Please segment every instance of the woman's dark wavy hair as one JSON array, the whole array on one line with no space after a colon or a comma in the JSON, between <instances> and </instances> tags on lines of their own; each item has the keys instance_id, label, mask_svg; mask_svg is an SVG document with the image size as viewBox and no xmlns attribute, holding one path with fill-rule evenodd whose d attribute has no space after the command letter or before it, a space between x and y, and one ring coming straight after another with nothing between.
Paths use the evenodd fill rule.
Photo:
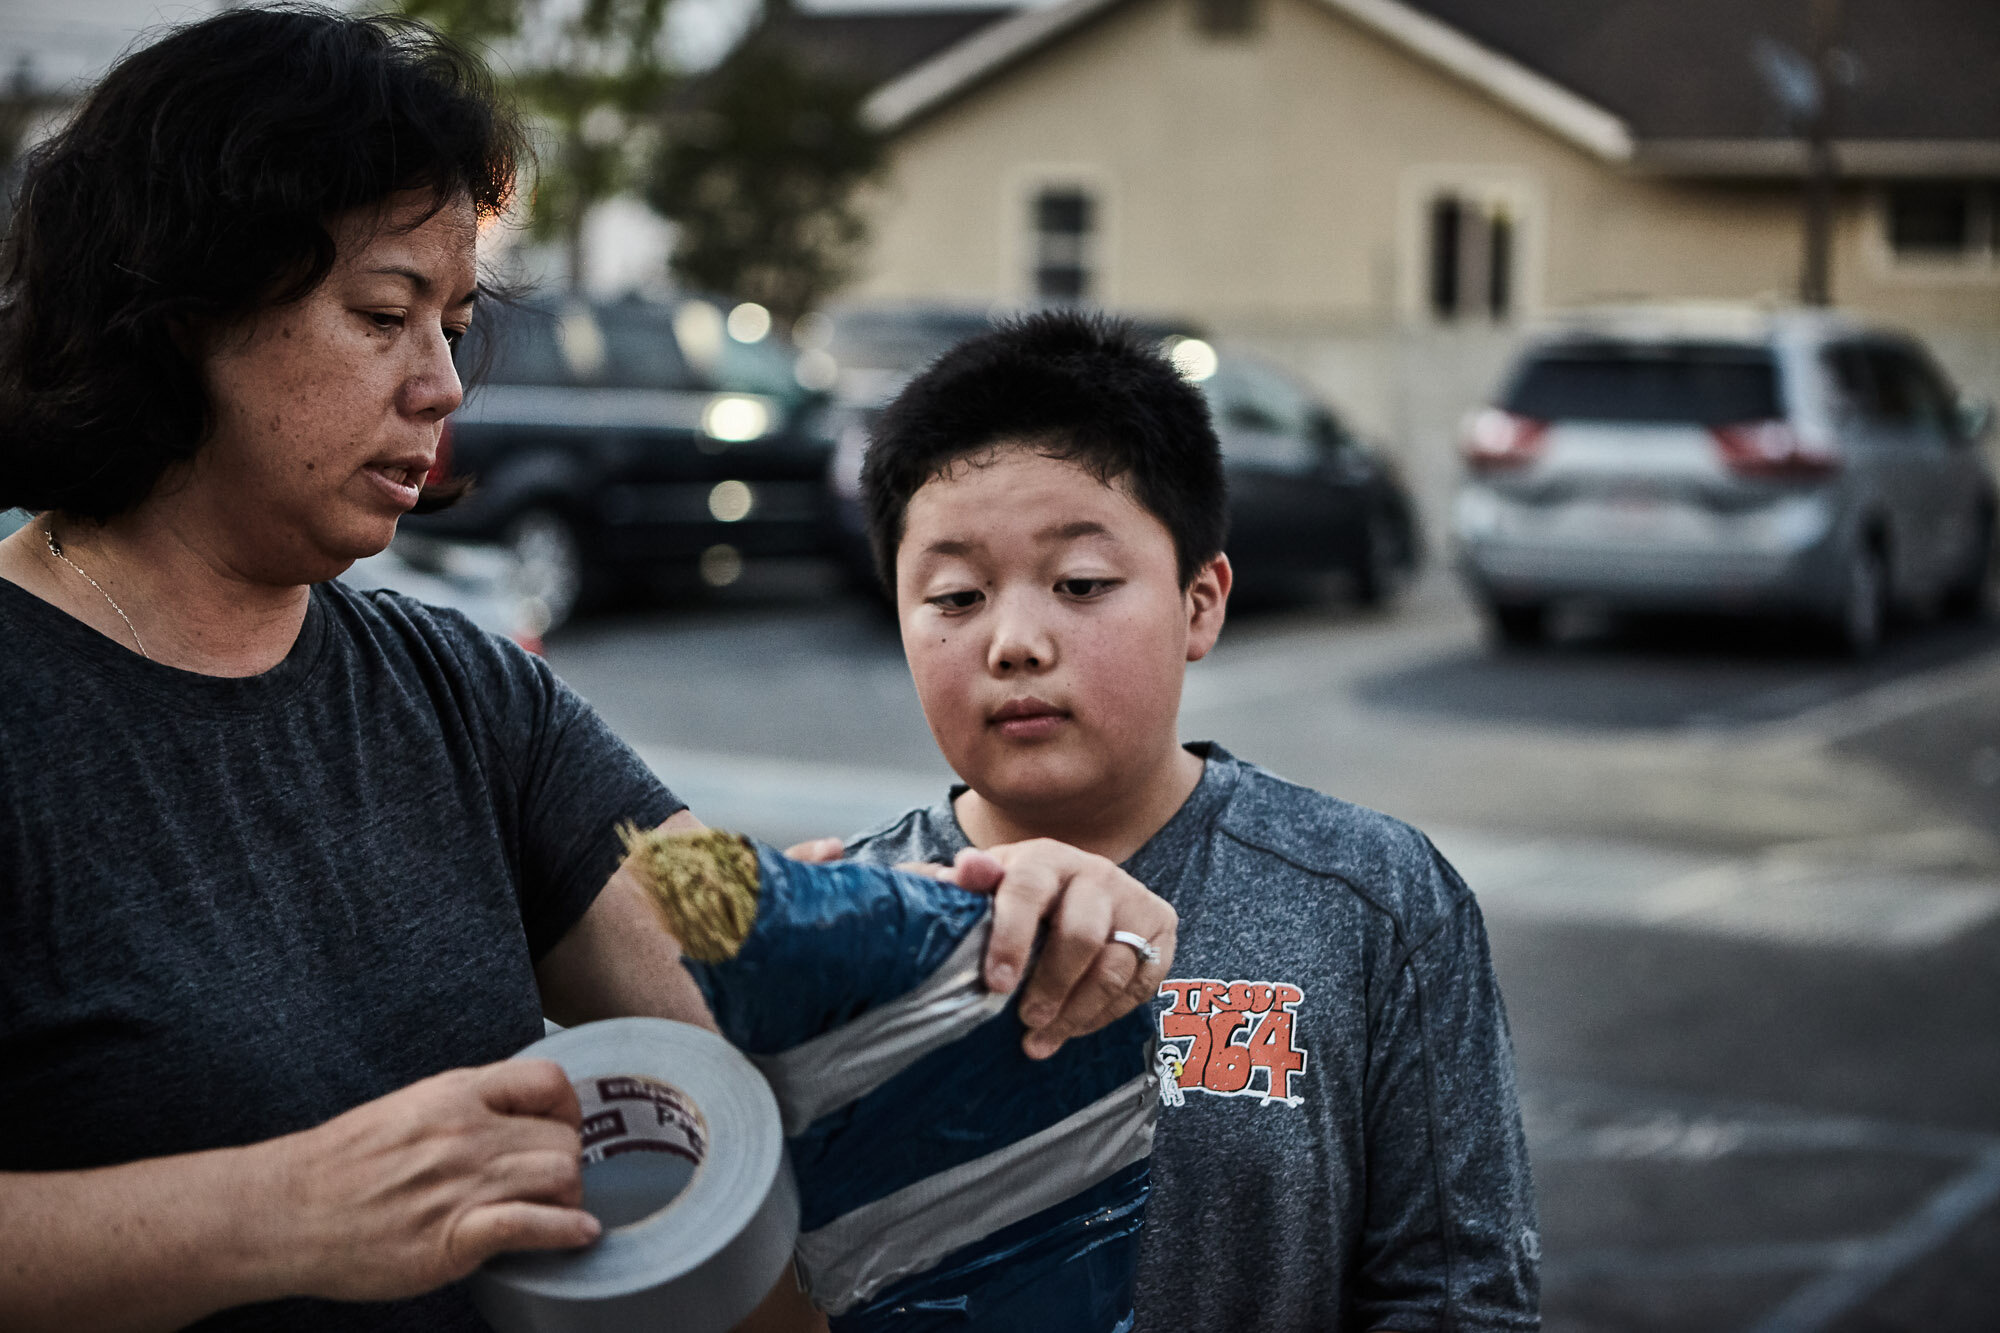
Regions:
<instances>
[{"instance_id":1,"label":"woman's dark wavy hair","mask_svg":"<svg viewBox=\"0 0 2000 1333\"><path fill-rule=\"evenodd\" d=\"M331 220L410 190L428 192L433 211L468 195L483 218L505 209L522 149L521 131L477 60L421 22L386 16L351 17L311 6L233 10L188 26L126 57L107 75L66 128L32 152L25 166L0 272L0 505L104 520L134 508L152 492L166 469L195 455L210 431L211 411L197 359L203 333L308 294L336 262Z\"/></svg>"}]
</instances>

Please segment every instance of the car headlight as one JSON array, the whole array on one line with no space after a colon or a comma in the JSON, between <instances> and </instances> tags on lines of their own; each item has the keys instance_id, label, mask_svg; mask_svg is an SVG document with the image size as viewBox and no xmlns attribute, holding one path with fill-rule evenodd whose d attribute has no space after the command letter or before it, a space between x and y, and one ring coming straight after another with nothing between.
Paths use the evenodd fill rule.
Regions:
<instances>
[{"instance_id":1,"label":"car headlight","mask_svg":"<svg viewBox=\"0 0 2000 1333\"><path fill-rule=\"evenodd\" d=\"M771 425L771 410L759 399L738 395L721 395L711 400L703 411L702 422L703 432L712 439L731 443L755 440L767 433Z\"/></svg>"}]
</instances>

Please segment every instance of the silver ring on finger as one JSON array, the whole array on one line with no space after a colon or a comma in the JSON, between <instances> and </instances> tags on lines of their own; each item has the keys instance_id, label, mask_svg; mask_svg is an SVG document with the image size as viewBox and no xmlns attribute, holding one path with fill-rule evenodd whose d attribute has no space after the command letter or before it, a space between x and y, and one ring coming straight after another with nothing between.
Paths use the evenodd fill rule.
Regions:
<instances>
[{"instance_id":1,"label":"silver ring on finger","mask_svg":"<svg viewBox=\"0 0 2000 1333\"><path fill-rule=\"evenodd\" d=\"M1157 964L1160 960L1160 952L1146 937L1130 931L1116 930L1111 933L1110 942L1123 944L1133 948L1147 964Z\"/></svg>"}]
</instances>

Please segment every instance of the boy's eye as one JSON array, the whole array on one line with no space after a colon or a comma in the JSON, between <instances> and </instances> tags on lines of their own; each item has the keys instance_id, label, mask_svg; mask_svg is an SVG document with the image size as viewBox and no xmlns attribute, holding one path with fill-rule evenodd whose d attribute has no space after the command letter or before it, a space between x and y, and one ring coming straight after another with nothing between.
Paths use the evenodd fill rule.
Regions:
<instances>
[{"instance_id":1,"label":"boy's eye","mask_svg":"<svg viewBox=\"0 0 2000 1333\"><path fill-rule=\"evenodd\" d=\"M1058 592L1067 597L1085 599L1099 595L1116 586L1116 580L1105 578L1072 578L1059 581L1056 586Z\"/></svg>"},{"instance_id":2,"label":"boy's eye","mask_svg":"<svg viewBox=\"0 0 2000 1333\"><path fill-rule=\"evenodd\" d=\"M927 599L931 604L945 610L966 610L977 604L983 595L977 590L959 590L938 595Z\"/></svg>"}]
</instances>

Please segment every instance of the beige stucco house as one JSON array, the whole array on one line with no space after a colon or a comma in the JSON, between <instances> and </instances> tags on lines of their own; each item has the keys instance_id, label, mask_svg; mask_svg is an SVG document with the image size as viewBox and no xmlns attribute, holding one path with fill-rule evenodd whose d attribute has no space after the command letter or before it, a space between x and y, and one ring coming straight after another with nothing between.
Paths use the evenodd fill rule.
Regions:
<instances>
[{"instance_id":1,"label":"beige stucco house","mask_svg":"<svg viewBox=\"0 0 2000 1333\"><path fill-rule=\"evenodd\" d=\"M891 168L874 202L876 241L857 296L1008 301L1071 297L1252 329L1526 317L1555 307L1626 298L1787 298L1799 283L1804 154L1758 71L1760 48L1810 46L1803 0L1072 0L1003 17L904 71L876 91L869 112L894 135ZM1850 0L1844 34L1855 77L1834 117L1842 172L1831 281L1839 302L1921 325L2000 328L2000 261L1993 215L2000 154L2000 7L1953 0Z\"/></svg>"},{"instance_id":2,"label":"beige stucco house","mask_svg":"<svg viewBox=\"0 0 2000 1333\"><path fill-rule=\"evenodd\" d=\"M1813 0L1065 0L1045 9L958 11L950 22L905 10L799 16L795 40L876 88L867 110L891 136L890 166L870 199L874 236L853 300L1015 303L1070 299L1203 324L1225 340L1278 357L1317 383L1348 416L1399 454L1426 510L1439 515L1455 482L1458 423L1499 378L1521 329L1563 307L1632 299L1789 301L1800 286L1806 149L1776 92L1813 42ZM2000 397L2000 5L1991 0L1845 0L1829 66L1841 74L1831 115L1840 173L1829 276L1836 302L1918 330L1967 389Z\"/></svg>"}]
</instances>

